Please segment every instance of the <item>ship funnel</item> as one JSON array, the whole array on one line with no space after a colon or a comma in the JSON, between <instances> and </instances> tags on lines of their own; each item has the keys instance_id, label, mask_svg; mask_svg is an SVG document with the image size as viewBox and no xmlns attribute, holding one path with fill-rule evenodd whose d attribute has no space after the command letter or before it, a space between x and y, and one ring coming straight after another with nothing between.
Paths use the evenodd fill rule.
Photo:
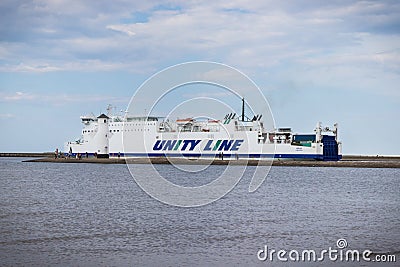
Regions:
<instances>
[{"instance_id":1,"label":"ship funnel","mask_svg":"<svg viewBox=\"0 0 400 267\"><path fill-rule=\"evenodd\" d=\"M317 142L321 142L322 141L322 137L321 133L322 131L321 126L321 122L318 122L316 126L315 133L316 131L316 140Z\"/></svg>"},{"instance_id":2,"label":"ship funnel","mask_svg":"<svg viewBox=\"0 0 400 267\"><path fill-rule=\"evenodd\" d=\"M336 123L334 124L334 128L333 133L335 134L335 138L337 142L338 140L338 123Z\"/></svg>"}]
</instances>

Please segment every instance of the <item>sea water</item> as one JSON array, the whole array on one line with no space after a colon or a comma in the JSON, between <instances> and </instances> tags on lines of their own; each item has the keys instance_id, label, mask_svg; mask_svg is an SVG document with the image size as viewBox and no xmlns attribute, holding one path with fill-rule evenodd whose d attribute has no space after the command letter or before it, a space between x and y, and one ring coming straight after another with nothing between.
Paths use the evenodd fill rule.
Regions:
<instances>
[{"instance_id":1,"label":"sea water","mask_svg":"<svg viewBox=\"0 0 400 267\"><path fill-rule=\"evenodd\" d=\"M322 262L292 261L286 256L287 262L278 259L276 254L264 261L259 259L265 249L292 251L315 250L319 254L322 250L337 249L337 240L345 239L348 249L372 251L371 258L381 253L394 254L397 262L388 265L396 266L400 260L400 169L298 167L272 167L265 181L255 193L249 193L248 188L251 178L251 166L234 189L220 200L205 206L193 208L183 208L166 205L147 195L133 180L126 165L71 163L32 163L22 162L23 158L0 158L0 266L233 266L253 266L290 265L376 266L377 262L360 262L331 261L326 254ZM211 166L199 173L186 173L170 165L156 165L157 170L172 182L186 186L194 186L212 181L215 175L222 172L226 166ZM144 168L139 163L133 168Z\"/></svg>"}]
</instances>

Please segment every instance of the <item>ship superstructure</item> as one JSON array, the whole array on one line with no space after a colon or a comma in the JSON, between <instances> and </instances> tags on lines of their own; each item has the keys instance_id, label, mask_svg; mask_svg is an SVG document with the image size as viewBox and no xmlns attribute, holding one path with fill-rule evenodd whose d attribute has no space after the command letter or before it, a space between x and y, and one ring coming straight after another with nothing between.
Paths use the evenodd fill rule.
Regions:
<instances>
[{"instance_id":1,"label":"ship superstructure","mask_svg":"<svg viewBox=\"0 0 400 267\"><path fill-rule=\"evenodd\" d=\"M313 133L305 134L294 133L291 128L279 128L272 130L265 129L262 119L262 115L255 115L250 119L244 116L244 99L242 113L239 117L233 113L227 114L222 120L215 120L188 118L172 120L161 117L150 116L112 115L110 107L107 115L103 114L97 117L93 115L82 116L83 129L79 140L65 143L65 151L69 151L73 155L78 153L103 157L117 156L126 157L187 157L200 158L263 159L270 159L274 158L285 159L339 160L341 160L341 144L338 140L338 128L336 123L332 128L322 127L321 123L317 123Z\"/></svg>"}]
</instances>

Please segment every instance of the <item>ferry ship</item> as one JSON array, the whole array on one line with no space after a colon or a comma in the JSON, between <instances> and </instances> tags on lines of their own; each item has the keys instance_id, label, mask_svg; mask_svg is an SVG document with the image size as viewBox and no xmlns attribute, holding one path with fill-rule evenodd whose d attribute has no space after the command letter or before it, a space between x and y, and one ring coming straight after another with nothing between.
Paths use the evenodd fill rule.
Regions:
<instances>
[{"instance_id":1,"label":"ferry ship","mask_svg":"<svg viewBox=\"0 0 400 267\"><path fill-rule=\"evenodd\" d=\"M204 120L192 118L178 119L171 121L163 117L149 116L113 115L109 106L107 114L103 114L99 116L89 115L80 117L83 124L81 136L78 140L67 142L64 146L70 157L78 154L102 158L117 157L177 157L200 158L243 159L299 159L337 161L342 158L341 148L342 144L338 140L338 128L336 123L332 128L322 127L321 123L317 123L316 127L312 133L302 134L294 133L291 128L279 128L272 130L265 129L262 119L262 115L255 115L251 118L246 117L244 113L245 102L243 98L242 113L239 117L233 113L227 114L222 120Z\"/></svg>"}]
</instances>

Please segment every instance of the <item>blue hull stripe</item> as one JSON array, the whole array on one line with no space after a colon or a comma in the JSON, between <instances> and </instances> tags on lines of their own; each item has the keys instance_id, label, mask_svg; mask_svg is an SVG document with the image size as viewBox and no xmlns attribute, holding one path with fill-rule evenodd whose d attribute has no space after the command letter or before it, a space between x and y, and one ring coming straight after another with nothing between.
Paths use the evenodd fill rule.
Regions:
<instances>
[{"instance_id":1,"label":"blue hull stripe","mask_svg":"<svg viewBox=\"0 0 400 267\"><path fill-rule=\"evenodd\" d=\"M243 159L253 158L257 159L262 158L266 159L268 158L273 159L271 158L281 159L279 158L286 159L311 159L322 160L324 159L323 155L317 154L233 154L223 153L224 158L234 158L237 156ZM217 158L220 154L211 154L189 153L127 153L125 154L121 153L121 156L134 157L192 157L213 158ZM111 156L118 155L111 152ZM341 158L341 155L338 156Z\"/></svg>"},{"instance_id":2,"label":"blue hull stripe","mask_svg":"<svg viewBox=\"0 0 400 267\"><path fill-rule=\"evenodd\" d=\"M233 154L223 153L224 158L236 158L237 155L241 159L268 159L266 158L273 159L271 158L280 159L307 159L324 160L324 156L319 154ZM218 158L219 154L211 154L189 153L120 153L121 157L177 157L192 157L213 158ZM112 157L117 157L119 153L110 153L109 155ZM88 153L88 157L93 157L95 153ZM87 155L85 153L81 153L82 157L84 157ZM72 157L76 157L76 153L72 153ZM339 155L338 158L341 159L343 155ZM69 155L65 152L65 156Z\"/></svg>"}]
</instances>

